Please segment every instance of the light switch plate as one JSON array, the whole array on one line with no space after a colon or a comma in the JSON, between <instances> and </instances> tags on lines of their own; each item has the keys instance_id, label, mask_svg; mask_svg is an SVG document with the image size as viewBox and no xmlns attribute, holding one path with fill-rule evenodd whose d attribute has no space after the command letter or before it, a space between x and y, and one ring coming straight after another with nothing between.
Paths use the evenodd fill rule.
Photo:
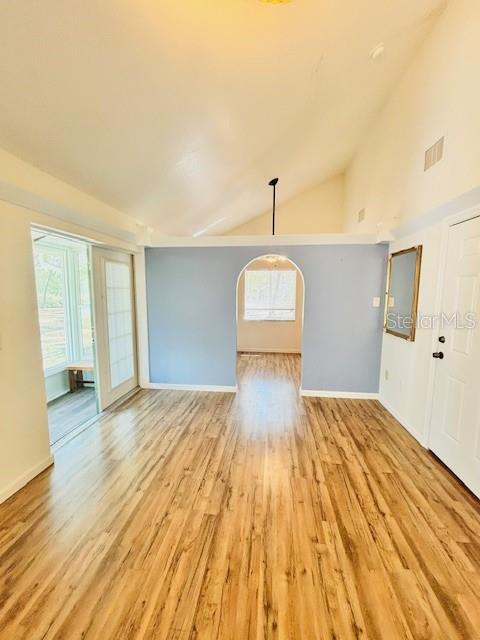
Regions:
<instances>
[{"instance_id":1,"label":"light switch plate","mask_svg":"<svg viewBox=\"0 0 480 640\"><path fill-rule=\"evenodd\" d=\"M377 307L376 308L380 307L380 303L381 301L380 297L374 297L373 300L373 307Z\"/></svg>"}]
</instances>

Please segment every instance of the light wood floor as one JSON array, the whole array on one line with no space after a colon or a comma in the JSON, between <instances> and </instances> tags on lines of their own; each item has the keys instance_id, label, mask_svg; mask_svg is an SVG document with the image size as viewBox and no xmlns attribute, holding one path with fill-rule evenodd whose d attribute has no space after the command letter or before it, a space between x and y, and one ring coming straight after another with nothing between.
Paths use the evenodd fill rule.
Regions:
<instances>
[{"instance_id":1,"label":"light wood floor","mask_svg":"<svg viewBox=\"0 0 480 640\"><path fill-rule=\"evenodd\" d=\"M56 456L56 465L0 507L0 636L1 640L74 639L286 639L472 639L480 637L480 504L374 401L299 399L299 356L240 357L240 389L238 395L143 391L63 447Z\"/></svg>"},{"instance_id":2,"label":"light wood floor","mask_svg":"<svg viewBox=\"0 0 480 640\"><path fill-rule=\"evenodd\" d=\"M88 387L78 389L73 393L68 393L53 401L48 404L48 415L50 438L50 443L54 444L72 431L98 414L95 389Z\"/></svg>"}]
</instances>

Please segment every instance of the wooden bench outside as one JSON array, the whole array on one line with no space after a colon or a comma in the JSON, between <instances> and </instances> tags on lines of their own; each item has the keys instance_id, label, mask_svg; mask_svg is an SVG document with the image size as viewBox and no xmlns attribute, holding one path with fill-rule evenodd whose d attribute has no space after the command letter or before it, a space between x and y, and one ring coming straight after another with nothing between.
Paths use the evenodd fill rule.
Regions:
<instances>
[{"instance_id":1,"label":"wooden bench outside","mask_svg":"<svg viewBox=\"0 0 480 640\"><path fill-rule=\"evenodd\" d=\"M83 373L86 372L94 372L94 364L90 362L84 362L82 363L74 363L66 367L66 371L68 372L68 376L70 392L76 391L79 386L83 386L85 384L94 384L94 381L84 380Z\"/></svg>"}]
</instances>

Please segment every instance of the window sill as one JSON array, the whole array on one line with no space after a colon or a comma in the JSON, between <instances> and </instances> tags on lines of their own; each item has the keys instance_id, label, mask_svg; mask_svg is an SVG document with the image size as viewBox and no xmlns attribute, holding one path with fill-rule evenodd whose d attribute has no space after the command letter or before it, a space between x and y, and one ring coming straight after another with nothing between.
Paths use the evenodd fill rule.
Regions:
<instances>
[{"instance_id":1,"label":"window sill","mask_svg":"<svg viewBox=\"0 0 480 640\"><path fill-rule=\"evenodd\" d=\"M273 319L259 319L261 320L255 319L250 319L242 318L243 322L250 323L295 323L296 319L291 320Z\"/></svg>"}]
</instances>

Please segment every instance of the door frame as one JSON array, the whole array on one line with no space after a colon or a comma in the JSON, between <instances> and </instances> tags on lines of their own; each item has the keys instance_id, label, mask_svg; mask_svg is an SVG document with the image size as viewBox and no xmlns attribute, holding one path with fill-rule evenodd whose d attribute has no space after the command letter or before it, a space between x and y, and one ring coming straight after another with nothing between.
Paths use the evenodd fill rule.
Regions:
<instances>
[{"instance_id":1,"label":"door frame","mask_svg":"<svg viewBox=\"0 0 480 640\"><path fill-rule=\"evenodd\" d=\"M480 206L476 205L459 213L448 216L441 221L441 236L439 256L439 265L438 276L435 295L435 307L434 312L436 317L439 317L442 312L443 302L443 297L447 267L447 258L449 237L450 229L454 226L467 222L470 220L480 217ZM432 438L432 428L433 406L437 376L437 361L432 358L430 366L429 379L427 387L426 433L425 438L426 447L431 451L430 446ZM438 331L434 330L432 334L431 349L432 353L437 350L438 342Z\"/></svg>"},{"instance_id":2,"label":"door frame","mask_svg":"<svg viewBox=\"0 0 480 640\"><path fill-rule=\"evenodd\" d=\"M49 377L62 375L66 373L66 367L74 362L82 362L87 359L83 356L82 331L82 324L80 316L80 302L81 298L79 257L85 251L88 276L89 315L92 339L92 350L94 393L96 411L94 415L80 423L52 442L52 423L49 415L48 420L49 446L52 451L57 450L83 429L97 419L101 412L100 407L97 380L98 366L96 348L96 329L94 316L93 281L91 253L92 245L91 241L86 237L69 234L65 234L58 230L51 228L46 229L30 222L30 231L32 238L32 255L35 286L35 295L38 295L38 281L35 260L36 242L42 240L41 246L62 256L63 266L63 284L65 319L66 357L64 362L45 369L42 362L42 379L46 383ZM49 398L47 393L44 395L48 413L48 405L52 402L69 395L68 388L63 387L54 396ZM40 321L40 309L37 302L36 307L36 316ZM39 330L38 337L41 345L42 341L42 330L39 323ZM40 238L33 238L34 234L40 234Z\"/></svg>"}]
</instances>

